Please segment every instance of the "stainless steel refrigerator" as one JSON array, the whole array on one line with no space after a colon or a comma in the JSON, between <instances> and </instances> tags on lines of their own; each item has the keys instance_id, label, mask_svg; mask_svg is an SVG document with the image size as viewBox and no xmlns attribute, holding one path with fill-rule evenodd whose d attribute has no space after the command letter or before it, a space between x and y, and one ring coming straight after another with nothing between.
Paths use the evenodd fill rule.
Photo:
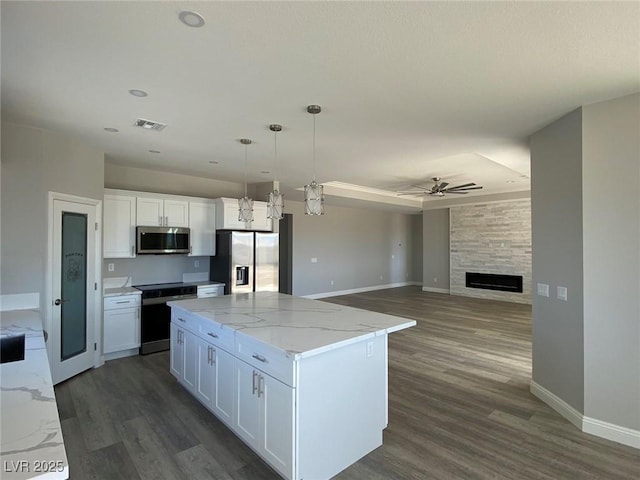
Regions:
<instances>
[{"instance_id":1,"label":"stainless steel refrigerator","mask_svg":"<svg viewBox=\"0 0 640 480\"><path fill-rule=\"evenodd\" d=\"M216 233L216 255L210 258L210 280L225 283L225 294L259 291L279 291L279 246L277 233L234 231L222 231Z\"/></svg>"}]
</instances>

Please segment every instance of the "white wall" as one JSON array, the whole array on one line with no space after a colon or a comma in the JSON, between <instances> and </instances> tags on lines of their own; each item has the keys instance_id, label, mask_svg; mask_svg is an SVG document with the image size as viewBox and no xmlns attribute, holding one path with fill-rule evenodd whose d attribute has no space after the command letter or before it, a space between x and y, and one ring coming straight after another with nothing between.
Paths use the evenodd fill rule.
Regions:
<instances>
[{"instance_id":1,"label":"white wall","mask_svg":"<svg viewBox=\"0 0 640 480\"><path fill-rule=\"evenodd\" d=\"M38 292L43 300L45 296L45 276L47 260L48 195L49 191L96 199L103 199L103 153L64 136L50 131L3 122L2 127L1 229L1 286L3 294L10 294Z\"/></svg>"},{"instance_id":2,"label":"white wall","mask_svg":"<svg viewBox=\"0 0 640 480\"><path fill-rule=\"evenodd\" d=\"M584 414L589 417L640 431L640 97L640 93L610 101L583 107L583 179L584 279L584 385L585 394Z\"/></svg>"},{"instance_id":3,"label":"white wall","mask_svg":"<svg viewBox=\"0 0 640 480\"><path fill-rule=\"evenodd\" d=\"M327 206L325 216L305 216L302 202L286 201L285 212L293 214L293 294L298 296L321 294L407 282L411 280L412 262L410 254L413 248L412 242L421 241L412 237L413 230L410 215L365 209ZM318 263L312 263L311 258L316 258Z\"/></svg>"},{"instance_id":4,"label":"white wall","mask_svg":"<svg viewBox=\"0 0 640 480\"><path fill-rule=\"evenodd\" d=\"M423 213L423 281L422 279L423 290L440 292L445 293L449 292L450 284L450 266L449 233L450 229L449 220L450 213L448 208L434 210L425 210Z\"/></svg>"}]
</instances>

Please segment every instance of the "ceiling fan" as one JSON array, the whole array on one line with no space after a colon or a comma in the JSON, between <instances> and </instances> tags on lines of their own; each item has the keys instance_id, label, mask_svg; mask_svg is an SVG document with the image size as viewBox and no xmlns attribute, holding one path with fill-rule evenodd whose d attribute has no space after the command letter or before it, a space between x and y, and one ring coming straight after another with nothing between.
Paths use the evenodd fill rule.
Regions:
<instances>
[{"instance_id":1,"label":"ceiling fan","mask_svg":"<svg viewBox=\"0 0 640 480\"><path fill-rule=\"evenodd\" d=\"M483 189L483 186L478 186L474 183L468 183L456 186L448 187L449 183L445 182L439 183L441 179L440 177L433 177L432 180L436 183L430 188L418 185L412 185L412 187L419 190L411 190L395 192L399 195L427 195L439 196L441 197L449 193L466 194L471 190Z\"/></svg>"}]
</instances>

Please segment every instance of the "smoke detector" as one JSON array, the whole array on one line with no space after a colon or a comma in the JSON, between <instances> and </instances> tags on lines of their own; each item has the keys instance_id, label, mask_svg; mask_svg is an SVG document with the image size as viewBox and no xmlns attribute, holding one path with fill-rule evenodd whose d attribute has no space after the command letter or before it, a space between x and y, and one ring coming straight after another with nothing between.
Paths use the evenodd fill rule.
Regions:
<instances>
[{"instance_id":1,"label":"smoke detector","mask_svg":"<svg viewBox=\"0 0 640 480\"><path fill-rule=\"evenodd\" d=\"M137 119L134 125L148 130L162 131L167 125L162 123L144 119Z\"/></svg>"}]
</instances>

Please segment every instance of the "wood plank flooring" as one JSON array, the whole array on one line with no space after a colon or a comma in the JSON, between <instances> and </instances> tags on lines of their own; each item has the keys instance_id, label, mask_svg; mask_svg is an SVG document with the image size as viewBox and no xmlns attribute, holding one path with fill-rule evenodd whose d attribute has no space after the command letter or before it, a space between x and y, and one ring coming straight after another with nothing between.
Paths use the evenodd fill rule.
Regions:
<instances>
[{"instance_id":1,"label":"wood plank flooring","mask_svg":"<svg viewBox=\"0 0 640 480\"><path fill-rule=\"evenodd\" d=\"M384 445L335 477L341 480L428 479L640 479L640 451L583 433L529 393L531 362L531 313L530 306L422 292L419 287L405 287L330 298L325 301L416 319L418 326L389 336L389 425L384 434ZM167 351L158 354L114 360L58 385L55 389L72 479L209 479L256 480L280 478L170 376Z\"/></svg>"}]
</instances>

